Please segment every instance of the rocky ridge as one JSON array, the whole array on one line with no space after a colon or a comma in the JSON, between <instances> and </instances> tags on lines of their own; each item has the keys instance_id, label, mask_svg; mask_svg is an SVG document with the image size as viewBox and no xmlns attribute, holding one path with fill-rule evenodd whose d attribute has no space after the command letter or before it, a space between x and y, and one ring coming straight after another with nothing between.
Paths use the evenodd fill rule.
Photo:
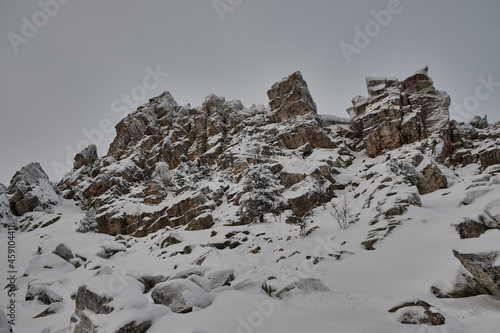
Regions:
<instances>
[{"instance_id":1,"label":"rocky ridge","mask_svg":"<svg viewBox=\"0 0 500 333\"><path fill-rule=\"evenodd\" d=\"M249 290L265 304L277 304L294 298L328 294L334 298L379 308L380 298L364 299L358 293L331 282L344 273L335 265L344 263L348 269L350 256L383 251L396 245L393 234L423 230L456 230L455 237L464 239L453 250L446 248L459 270L454 281L438 281L413 302L391 299L384 312L394 313L394 322L415 325L453 325L455 318L439 309L445 307L438 299L500 294L498 263L500 252L498 247L500 172L500 125L489 125L487 118L475 118L468 124L449 121L449 96L435 89L426 67L404 80L376 78L367 79L369 98L356 97L349 111L351 120L318 115L314 101L299 71L273 85L268 92L269 106L245 107L240 103L209 94L201 107L179 106L168 92L154 98L116 125L117 135L106 156L99 158L95 146L90 146L75 156L74 168L57 186L53 185L38 164L30 164L15 175L8 188L0 185L0 215L2 222L19 220L20 229L40 238L40 244L19 282L19 287L35 318L64 318L64 327L74 332L160 332L173 313L187 314L218 306L227 293L240 294ZM254 223L240 214L245 192L244 185L250 171L263 167L279 186L277 190L287 204L265 213L265 220L288 223ZM70 215L52 212L62 203L97 210L100 234L82 235L69 246L52 237L56 229L75 222ZM329 214L344 201L349 203L346 228L353 224L352 229L323 237L324 229L332 229ZM443 202L443 211L460 210L468 216L462 220L429 223L423 218L428 210L439 213L439 205L430 201ZM305 244L310 238L316 242L309 249ZM292 234L299 225L302 237ZM146 269L135 267L130 262L141 265L144 260ZM397 254L383 252L387 256L397 260ZM305 277L301 267L314 274ZM424 240L435 239L439 236L426 235ZM401 261L409 271L413 265Z\"/></svg>"}]
</instances>

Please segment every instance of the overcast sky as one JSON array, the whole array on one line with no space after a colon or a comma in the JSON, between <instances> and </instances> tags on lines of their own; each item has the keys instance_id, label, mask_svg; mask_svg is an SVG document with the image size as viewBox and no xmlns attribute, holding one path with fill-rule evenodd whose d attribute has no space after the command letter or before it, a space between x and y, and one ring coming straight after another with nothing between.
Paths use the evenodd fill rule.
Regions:
<instances>
[{"instance_id":1,"label":"overcast sky","mask_svg":"<svg viewBox=\"0 0 500 333\"><path fill-rule=\"evenodd\" d=\"M8 184L14 172L29 162L38 161L53 180L58 180L61 168L71 162L75 153L89 141L85 134L98 143L99 156L105 155L115 133L112 127L128 112L166 90L170 91L179 104L201 105L206 95L213 93L231 99L240 99L247 108L253 104L267 104L267 91L273 83L300 69L321 113L347 116L346 110L355 95L366 95L365 76L393 76L403 79L426 65L437 89L446 91L452 98L452 118L467 120L475 114L488 114L491 121L500 120L500 0L372 0L368 1L312 0L160 0L156 1L112 0L60 0L36 1L1 1L0 6L0 109L0 183Z\"/></svg>"}]
</instances>

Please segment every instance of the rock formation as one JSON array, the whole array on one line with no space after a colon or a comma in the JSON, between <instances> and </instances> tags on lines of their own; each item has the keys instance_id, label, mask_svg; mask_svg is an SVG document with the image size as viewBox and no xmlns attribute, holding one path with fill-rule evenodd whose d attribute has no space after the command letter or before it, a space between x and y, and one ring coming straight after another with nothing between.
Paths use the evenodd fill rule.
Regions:
<instances>
[{"instance_id":1,"label":"rock formation","mask_svg":"<svg viewBox=\"0 0 500 333\"><path fill-rule=\"evenodd\" d=\"M60 200L59 196L50 182L48 177L41 167L39 163L30 163L24 167L14 175L11 181L6 193L10 194L9 201L11 210L14 215L20 216L28 212L37 211L42 211L51 212L53 206L59 204Z\"/></svg>"},{"instance_id":2,"label":"rock formation","mask_svg":"<svg viewBox=\"0 0 500 333\"><path fill-rule=\"evenodd\" d=\"M105 157L95 160L94 150L89 147L75 157L75 168L59 185L65 197L78 200L97 210L99 231L111 234L133 234L141 236L168 226L172 227L189 224L189 230L208 228L213 224L211 212L222 203L222 198L227 195L229 201L237 203L242 193L234 193L233 178L240 179L245 170L256 163L266 165L278 179L283 180L287 189L295 185L306 187L311 186L313 180L325 185L321 196L303 197L314 207L331 199L334 195L335 181L332 175L334 165L343 167L348 159L340 157L334 164L325 160L317 162L318 168L304 173L294 174L280 163L280 159L288 159L298 154L302 159L311 155L315 149L331 149L344 143L345 138L335 138L323 128L314 103L300 72L296 72L275 85L269 90L270 108L262 106L245 107L238 101L227 101L222 97L208 95L201 107L179 106L168 91L155 98L121 121L116 127L117 135ZM294 203L300 198L290 198L295 213L301 215L305 213L303 205ZM132 213L122 209L128 203L144 207ZM200 187L203 181L213 179L209 187ZM143 191L130 191L140 186Z\"/></svg>"},{"instance_id":3,"label":"rock formation","mask_svg":"<svg viewBox=\"0 0 500 333\"><path fill-rule=\"evenodd\" d=\"M450 155L451 145L449 112L450 98L445 92L437 91L434 87L433 83L428 74L427 66L401 82L395 78L367 78L368 97L357 96L352 101L354 107L348 109L352 126L363 138L367 153L371 157L379 155L383 150L399 148L406 144L425 140L427 148L431 150L441 163Z\"/></svg>"}]
</instances>

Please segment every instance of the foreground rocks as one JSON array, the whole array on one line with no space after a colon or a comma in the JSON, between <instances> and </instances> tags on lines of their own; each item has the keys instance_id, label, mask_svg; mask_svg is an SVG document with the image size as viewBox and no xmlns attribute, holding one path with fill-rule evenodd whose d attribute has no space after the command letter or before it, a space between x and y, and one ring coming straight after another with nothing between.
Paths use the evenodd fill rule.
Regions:
<instances>
[{"instance_id":1,"label":"foreground rocks","mask_svg":"<svg viewBox=\"0 0 500 333\"><path fill-rule=\"evenodd\" d=\"M101 332L120 333L144 333L150 328L155 318L168 313L168 308L152 305L143 294L142 284L132 278L114 272L113 274L97 276L83 284L79 287L75 297L76 308L71 320L73 333L97 333ZM120 288L113 288L118 277L123 284Z\"/></svg>"},{"instance_id":2,"label":"foreground rocks","mask_svg":"<svg viewBox=\"0 0 500 333\"><path fill-rule=\"evenodd\" d=\"M500 231L496 229L487 231L484 235L479 238L464 240L453 252L454 255L481 286L485 288L491 293L496 295L500 295L500 265L498 265L500 257Z\"/></svg>"},{"instance_id":3,"label":"foreground rocks","mask_svg":"<svg viewBox=\"0 0 500 333\"><path fill-rule=\"evenodd\" d=\"M434 311L431 305L423 301L420 300L415 302L409 302L393 308L388 312L395 313L398 317L398 321L403 324L418 325L422 325L439 326L444 325L446 321L444 317L439 313Z\"/></svg>"}]
</instances>

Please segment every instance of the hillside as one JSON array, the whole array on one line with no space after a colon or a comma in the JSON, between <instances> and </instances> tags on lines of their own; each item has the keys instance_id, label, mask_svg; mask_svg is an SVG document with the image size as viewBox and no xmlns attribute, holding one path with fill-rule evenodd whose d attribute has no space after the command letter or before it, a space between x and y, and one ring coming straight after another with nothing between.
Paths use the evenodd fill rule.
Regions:
<instances>
[{"instance_id":1,"label":"hillside","mask_svg":"<svg viewBox=\"0 0 500 333\"><path fill-rule=\"evenodd\" d=\"M2 269L4 280L15 274L16 282L1 291L2 311L15 314L14 332L107 332L187 332L381 332L496 332L500 323L500 209L500 124L491 125L484 116L463 124L449 119L450 96L435 88L427 67L401 81L396 78L366 78L368 97L356 96L346 119L319 114L309 89L299 71L274 84L268 91L269 104L246 107L240 102L209 94L201 107L180 106L167 91L124 118L116 127L117 134L106 155L99 157L95 146L90 146L75 156L74 169L56 184L51 182L38 163L29 164L15 174L9 186L0 186L1 245L7 249L15 225L15 269ZM90 211L96 211L96 232L77 233L78 222ZM13 319L0 315L0 333ZM7 307L14 300L15 312Z\"/></svg>"}]
</instances>

